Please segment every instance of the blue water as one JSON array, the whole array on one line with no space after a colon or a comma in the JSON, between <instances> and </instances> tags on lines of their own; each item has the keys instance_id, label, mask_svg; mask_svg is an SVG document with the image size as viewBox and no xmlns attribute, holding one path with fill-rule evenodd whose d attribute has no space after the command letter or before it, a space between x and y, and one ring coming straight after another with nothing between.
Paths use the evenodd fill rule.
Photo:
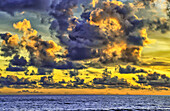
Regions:
<instances>
[{"instance_id":1,"label":"blue water","mask_svg":"<svg viewBox=\"0 0 170 111\"><path fill-rule=\"evenodd\" d=\"M142 111L148 110L153 111L151 110L166 111L170 111L170 96L136 96L126 95L122 96L116 95L77 95L66 95L46 96L41 96L43 95L37 96L13 96L9 95L11 96L0 96L0 111L46 111L75 110L120 110L129 111L133 110Z\"/></svg>"}]
</instances>

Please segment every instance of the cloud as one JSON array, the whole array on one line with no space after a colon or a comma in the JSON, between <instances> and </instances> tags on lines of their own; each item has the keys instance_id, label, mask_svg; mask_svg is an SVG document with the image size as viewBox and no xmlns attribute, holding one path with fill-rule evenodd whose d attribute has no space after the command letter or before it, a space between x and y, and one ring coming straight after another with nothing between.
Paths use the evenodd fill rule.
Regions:
<instances>
[{"instance_id":1,"label":"cloud","mask_svg":"<svg viewBox=\"0 0 170 111\"><path fill-rule=\"evenodd\" d=\"M38 68L38 75L48 75L49 74L50 75L53 71L53 69L45 68Z\"/></svg>"},{"instance_id":2,"label":"cloud","mask_svg":"<svg viewBox=\"0 0 170 111\"><path fill-rule=\"evenodd\" d=\"M25 48L29 52L30 56L30 61L27 62L31 65L38 67L54 68L65 69L69 69L77 67L84 68L82 66L70 61L69 59L74 60L81 60L97 58L102 63L117 62L115 61L132 62L136 65L140 59L143 47L150 43L150 41L147 37L146 22L150 23L150 29L156 25L158 30L160 29L164 32L169 29L167 20L162 20L158 19L155 23L151 20L146 17L142 18L142 16L136 13L143 9L144 12L150 10L152 5L155 4L155 1L139 1L131 3L118 1L114 0L108 1L104 0L99 0L94 4L90 4L86 6L83 6L84 9L81 15L81 18L74 17L74 10L78 4L78 0L37 0L38 1L32 0L27 1L23 0L8 0L0 2L0 9L7 12L12 14L16 11L32 10L33 11L43 11L48 10L50 16L55 20L51 22L50 30L57 33L56 37L60 40L61 45L68 50L67 60L60 62L56 57L56 53L60 52L62 48L53 41L42 40L41 37L36 30L32 28L30 22L26 19L13 25L15 29L17 29L22 32L23 32L23 36L21 40L19 40L18 36L7 33L1 35L4 44L2 50L6 51L3 56L10 56L18 54L18 49ZM14 6L10 7L12 3ZM137 8L133 7L136 6Z\"/></svg>"},{"instance_id":3,"label":"cloud","mask_svg":"<svg viewBox=\"0 0 170 111\"><path fill-rule=\"evenodd\" d=\"M170 26L169 28L170 24L169 20L170 22L170 20L166 18L157 18L156 20L150 21L149 20L145 22L147 23L145 24L148 24L149 30L157 31L161 31L161 33L165 33L169 31L170 31Z\"/></svg>"},{"instance_id":4,"label":"cloud","mask_svg":"<svg viewBox=\"0 0 170 111\"><path fill-rule=\"evenodd\" d=\"M25 71L27 69L24 67L18 66L14 66L10 65L6 68L6 71L15 71L13 72L21 71Z\"/></svg>"},{"instance_id":5,"label":"cloud","mask_svg":"<svg viewBox=\"0 0 170 111\"><path fill-rule=\"evenodd\" d=\"M54 85L53 77L51 75L51 78L46 76L42 77L41 76L40 82L42 82L42 85Z\"/></svg>"},{"instance_id":6,"label":"cloud","mask_svg":"<svg viewBox=\"0 0 170 111\"><path fill-rule=\"evenodd\" d=\"M79 77L75 77L73 82L72 80L71 80L67 82L65 82L65 80L60 81L58 82L54 82L53 77L54 76L47 76L49 77L45 76L43 77L41 77L40 81L40 85L44 86L42 87L55 88L81 88L79 87L84 86L84 79L80 79ZM66 86L62 85L64 84L68 84Z\"/></svg>"},{"instance_id":7,"label":"cloud","mask_svg":"<svg viewBox=\"0 0 170 111\"><path fill-rule=\"evenodd\" d=\"M55 68L58 69L82 69L86 68L86 67L79 63L74 62L70 61L60 61L57 63L56 64Z\"/></svg>"},{"instance_id":8,"label":"cloud","mask_svg":"<svg viewBox=\"0 0 170 111\"><path fill-rule=\"evenodd\" d=\"M115 85L116 87L116 85L121 87L122 86L129 86L129 82L128 84L127 81L123 79L118 79L118 77L114 77L110 78L109 75L106 79L105 77L103 78L97 78L93 79L93 83L96 84L110 85Z\"/></svg>"},{"instance_id":9,"label":"cloud","mask_svg":"<svg viewBox=\"0 0 170 111\"><path fill-rule=\"evenodd\" d=\"M44 10L48 9L49 15L56 19L51 23L50 30L53 30L57 32L57 36L62 44L64 44L68 52L67 58L68 57L73 60L81 60L93 58L98 58L101 63L114 62L120 60L126 62L133 62L136 64L140 59L141 54L143 47L150 43L147 37L147 32L145 28L145 20L139 18L134 14L138 11L143 8L141 8L136 10L134 6L135 5L140 8L139 4L142 3L142 7L144 6L144 9L149 9L148 6L151 7L151 5L155 3L155 1L140 1L131 3L127 3L123 4L122 2L113 0L114 1L103 1L99 0L95 1L91 4L84 6L84 11L82 12L81 19L73 16L74 14L73 10L78 4L78 0L49 0L51 1L39 0L35 1L31 0L27 1L23 0L14 0L10 1L8 0L3 3L1 3L0 7L7 7L14 3L12 12L21 10L33 10L35 11L40 10ZM37 44L44 48L42 50L39 46L38 49L39 51L35 50L34 43L27 44L26 48L31 51L31 64L46 67L50 67L56 65L50 52L44 50L49 48L44 41L37 37L37 32L30 27L31 26L26 20L25 23L27 22L28 27L26 28L31 28L31 31L23 31L20 26L16 26L18 25L14 23L14 27L22 31L29 36L28 33L32 31L34 37L27 40L33 40L37 46ZM164 33L163 27L168 30L166 23L163 23L160 27ZM15 39L12 39L13 46L17 43ZM44 58L48 53L50 58ZM21 43L26 43L23 39ZM23 25L21 22L17 24ZM39 55L39 60L36 55ZM21 9L25 6L26 8ZM47 44L51 44L51 42ZM10 10L10 8L7 9Z\"/></svg>"},{"instance_id":10,"label":"cloud","mask_svg":"<svg viewBox=\"0 0 170 111\"><path fill-rule=\"evenodd\" d=\"M138 69L135 67L133 67L129 65L125 67L125 68L120 65L119 66L119 73L124 74L137 73L146 73L148 72L143 69Z\"/></svg>"},{"instance_id":11,"label":"cloud","mask_svg":"<svg viewBox=\"0 0 170 111\"><path fill-rule=\"evenodd\" d=\"M31 65L39 67L51 67L55 65L56 64L55 57L55 53L60 51L61 49L61 47L55 43L55 42L51 40L49 41L45 41L41 39L41 36L38 36L38 32L31 27L30 21L29 21L25 19L21 22L19 22L13 25L15 29L17 29L22 32L23 32L23 36L20 41L17 35L13 35L8 33L4 34L1 34L1 38L4 40L3 43L2 51L4 48L7 49L10 47L12 48L11 54L9 55L13 55L15 54L15 56L11 62L13 65L17 65L20 64L15 62L25 62L21 65L26 65L26 61L21 58L20 59L16 56L18 56L18 51L20 51L16 49L25 50L26 50L29 52L30 58L29 65ZM5 50L3 51L8 52L8 50ZM15 51L15 50L17 50L16 54ZM17 60L17 61L15 60L16 58Z\"/></svg>"},{"instance_id":12,"label":"cloud","mask_svg":"<svg viewBox=\"0 0 170 111\"><path fill-rule=\"evenodd\" d=\"M11 87L11 86L15 88L19 88L28 87L26 88L31 87L37 83L34 81L30 81L30 80L26 78L21 78L20 80L17 76L11 75L7 75L7 77L4 77L0 75L0 83L2 87Z\"/></svg>"},{"instance_id":13,"label":"cloud","mask_svg":"<svg viewBox=\"0 0 170 111\"><path fill-rule=\"evenodd\" d=\"M145 26L147 26L149 30L154 31L162 31L160 32L165 33L169 31L170 31L169 23L170 25L169 11L170 1L168 0L161 1L157 0L143 0L141 1L136 1L135 3L135 7L141 7L139 8L138 8L136 13L137 13L138 16L143 18L145 22ZM150 17L151 16L153 17Z\"/></svg>"},{"instance_id":14,"label":"cloud","mask_svg":"<svg viewBox=\"0 0 170 111\"><path fill-rule=\"evenodd\" d=\"M1 50L3 53L2 52L1 56L9 57L10 55L10 57L14 54L18 54L19 50L18 44L19 40L19 39L18 35L13 35L9 33L4 33L6 34L0 34L2 41L3 39Z\"/></svg>"},{"instance_id":15,"label":"cloud","mask_svg":"<svg viewBox=\"0 0 170 111\"><path fill-rule=\"evenodd\" d=\"M97 58L99 57L101 62L111 61L113 62L119 60L121 60L127 62L135 62L139 60L141 55L140 55L143 46L148 45L149 41L147 37L146 31L144 28L144 23L143 21L138 19L133 13L133 9L130 5L126 4L121 3L123 2L117 1L111 1L109 2L98 2L98 6L97 4L96 7L90 8L85 9L81 16L83 20L81 20L72 16L73 15L69 16L70 20L68 24L65 28L72 27L68 32L69 33L62 34L63 30L58 29L59 36L57 36L63 44L67 47L68 51L68 57L69 57L73 60L80 60L92 58ZM51 25L57 27L56 25L60 26L57 21L53 23L56 23ZM54 16L59 14L57 14L55 12Z\"/></svg>"},{"instance_id":16,"label":"cloud","mask_svg":"<svg viewBox=\"0 0 170 111\"><path fill-rule=\"evenodd\" d=\"M158 88L161 87L170 87L170 78L164 74L160 74L156 72L149 74L146 76L142 75L138 75L138 78L139 80L135 82L141 83L139 84L149 85L155 88L158 87Z\"/></svg>"},{"instance_id":17,"label":"cloud","mask_svg":"<svg viewBox=\"0 0 170 111\"><path fill-rule=\"evenodd\" d=\"M111 77L111 74L113 73L110 72L106 69L105 69L102 74L103 74L102 77L103 78L95 78L93 79L93 83L96 85L110 85L107 87L111 88L118 87L116 86L123 87L127 87L131 85L126 81L126 80L122 78L123 79L119 79L117 76Z\"/></svg>"},{"instance_id":18,"label":"cloud","mask_svg":"<svg viewBox=\"0 0 170 111\"><path fill-rule=\"evenodd\" d=\"M21 58L19 55L15 55L11 61L9 62L13 65L22 66L26 66L27 64L27 60L22 56Z\"/></svg>"},{"instance_id":19,"label":"cloud","mask_svg":"<svg viewBox=\"0 0 170 111\"><path fill-rule=\"evenodd\" d=\"M17 92L18 93L24 93L22 94L29 93L33 93L36 94L34 93L39 94L44 92L40 92L36 90L32 91L26 90L22 90Z\"/></svg>"},{"instance_id":20,"label":"cloud","mask_svg":"<svg viewBox=\"0 0 170 111\"><path fill-rule=\"evenodd\" d=\"M62 48L62 47L58 45L53 41L52 40L46 41L41 39L41 37L36 30L32 28L30 21L29 21L25 19L24 20L12 25L14 28L19 30L19 31L23 32L23 36L20 40L18 36L19 35L13 35L9 33L3 34L1 34L1 38L4 40L2 46L3 44L2 49L4 52L4 54L8 54L8 56L11 55L10 56L14 55L13 59L11 61L10 59L10 64L8 68L5 70L10 71L22 71L26 70L26 66L35 66L38 67L39 74L42 74L49 73L49 69L50 69L52 73L52 69L56 68L57 69L81 69L85 68L84 66L79 63L73 62L75 61L63 60L59 60L56 53L60 52ZM29 59L28 61L23 57L19 55L19 50L26 50L29 54ZM11 46L12 51L10 51L10 54L7 53ZM47 68L48 70L42 70L42 68ZM3 50L6 49L8 50ZM24 66L25 66L25 67L21 67Z\"/></svg>"},{"instance_id":21,"label":"cloud","mask_svg":"<svg viewBox=\"0 0 170 111\"><path fill-rule=\"evenodd\" d=\"M53 1L53 3L51 5L50 13L48 13L56 19L56 20L53 21L51 25L50 29L55 30L60 34L60 36L66 32L67 32L67 28L69 27L69 18L73 16L73 12L72 9L73 9L77 6L78 2L78 0L62 0L59 2ZM57 28L58 27L56 30L56 24L58 25Z\"/></svg>"},{"instance_id":22,"label":"cloud","mask_svg":"<svg viewBox=\"0 0 170 111\"><path fill-rule=\"evenodd\" d=\"M14 15L15 12L20 11L18 12L27 11L44 11L48 10L52 2L52 0L1 0L0 3L0 10L3 11L4 11L12 15Z\"/></svg>"}]
</instances>

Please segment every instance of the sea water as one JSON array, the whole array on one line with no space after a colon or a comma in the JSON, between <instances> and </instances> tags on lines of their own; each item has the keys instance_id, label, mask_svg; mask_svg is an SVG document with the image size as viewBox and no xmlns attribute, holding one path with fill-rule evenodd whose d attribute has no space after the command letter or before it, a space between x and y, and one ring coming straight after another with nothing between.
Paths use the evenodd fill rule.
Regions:
<instances>
[{"instance_id":1,"label":"sea water","mask_svg":"<svg viewBox=\"0 0 170 111\"><path fill-rule=\"evenodd\" d=\"M147 110L152 111L170 111L170 96L161 96L153 95L155 96L147 95L11 95L5 96L0 96L0 111L50 111L71 110L113 110L122 111L120 110L129 111L143 111Z\"/></svg>"}]
</instances>

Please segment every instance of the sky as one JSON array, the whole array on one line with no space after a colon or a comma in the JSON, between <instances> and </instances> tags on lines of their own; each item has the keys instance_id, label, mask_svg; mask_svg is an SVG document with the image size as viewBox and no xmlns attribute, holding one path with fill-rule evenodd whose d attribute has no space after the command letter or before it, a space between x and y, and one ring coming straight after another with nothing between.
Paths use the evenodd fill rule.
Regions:
<instances>
[{"instance_id":1,"label":"sky","mask_svg":"<svg viewBox=\"0 0 170 111\"><path fill-rule=\"evenodd\" d=\"M106 90L115 90L122 95L121 90L125 90L125 94L141 94L139 90L146 90L148 95L152 90L154 94L160 94L161 90L163 95L169 93L170 81L170 72L169 68L170 62L170 44L170 35L168 1L164 0L145 1L141 0L134 1L118 0L35 0L6 0L4 1L0 1L0 36L1 48L0 65L0 93L23 94L50 94L46 89L50 88L53 92L53 94L63 94L61 89L66 89L63 93L74 92L70 94L74 94L81 93L80 89L88 92L88 90L96 89L95 95L102 92L96 90L102 89L103 95ZM28 92L23 91L28 88Z\"/></svg>"}]
</instances>

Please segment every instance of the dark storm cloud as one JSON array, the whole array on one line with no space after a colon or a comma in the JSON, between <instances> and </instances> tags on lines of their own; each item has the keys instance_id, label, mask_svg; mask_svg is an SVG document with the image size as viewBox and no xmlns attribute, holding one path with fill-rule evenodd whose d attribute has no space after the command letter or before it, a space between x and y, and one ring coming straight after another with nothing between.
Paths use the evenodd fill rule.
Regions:
<instances>
[{"instance_id":1,"label":"dark storm cloud","mask_svg":"<svg viewBox=\"0 0 170 111\"><path fill-rule=\"evenodd\" d=\"M4 11L13 15L15 12L20 11L18 12L23 11L28 11L26 10L31 11L46 11L49 7L52 1L53 0L1 0L0 3L0 10L3 11Z\"/></svg>"},{"instance_id":2,"label":"dark storm cloud","mask_svg":"<svg viewBox=\"0 0 170 111\"><path fill-rule=\"evenodd\" d=\"M52 75L51 78L46 76L43 77L41 77L40 82L42 82L42 85L54 85L54 81Z\"/></svg>"},{"instance_id":3,"label":"dark storm cloud","mask_svg":"<svg viewBox=\"0 0 170 111\"><path fill-rule=\"evenodd\" d=\"M119 73L125 74L136 73L146 73L148 72L143 69L138 69L135 67L129 65L125 67L122 67L120 64L119 67Z\"/></svg>"},{"instance_id":4,"label":"dark storm cloud","mask_svg":"<svg viewBox=\"0 0 170 111\"><path fill-rule=\"evenodd\" d=\"M49 74L50 75L53 71L53 69L43 68L38 68L38 75L48 75Z\"/></svg>"},{"instance_id":5,"label":"dark storm cloud","mask_svg":"<svg viewBox=\"0 0 170 111\"><path fill-rule=\"evenodd\" d=\"M114 61L120 59L125 61L134 62L139 59L141 49L139 47L143 47L147 38L141 36L139 32L144 27L143 21L136 18L133 13L133 8L129 4L119 5L123 3L118 1L114 2L99 2L99 4L92 8L84 7L84 11L81 17L85 20L78 19L78 18L72 16L74 15L73 10L78 4L78 0L52 0L54 1L40 0L35 1L33 0L14 0L10 1L10 0L2 1L0 3L1 10L11 13L22 10L31 10L35 11L48 9L49 15L55 19L51 24L50 30L54 30L58 33L57 37L59 38L60 42L64 44L68 50L68 57L74 60L79 60L91 58L100 57L102 62L105 61ZM30 55L31 57L31 64L36 64L37 66L41 65L44 67L51 67L55 65L55 61L54 63L49 57L47 61L45 57L47 55L45 50L47 46L43 44L44 42L37 38L37 46L41 46L44 48L39 50L40 56L41 56L39 61L33 52L35 52L32 47L26 46L27 50L31 51ZM109 25L113 27L117 25L121 25L115 29L117 30L106 29L110 27L105 26L101 26L100 22L103 20L108 20L114 18ZM111 47L115 47L123 44L127 45L123 47L118 52L109 50L111 52L107 52L108 45ZM13 5L10 9L11 3ZM109 20L104 22L110 22ZM130 52L132 54L126 54ZM136 51L138 49L138 54ZM136 53L134 55L134 50ZM37 49L36 52L37 54Z\"/></svg>"},{"instance_id":6,"label":"dark storm cloud","mask_svg":"<svg viewBox=\"0 0 170 111\"><path fill-rule=\"evenodd\" d=\"M66 80L63 80L59 82L54 82L53 77L54 76L43 76L45 77L41 77L40 81L39 81L41 86L43 87L50 88L80 88L84 86L85 85L84 80L85 79L80 79L79 77L75 77L73 81L71 80L67 82L64 81ZM66 86L62 85L64 84L68 84Z\"/></svg>"},{"instance_id":7,"label":"dark storm cloud","mask_svg":"<svg viewBox=\"0 0 170 111\"><path fill-rule=\"evenodd\" d=\"M70 31L68 36L66 40L63 42L67 43L68 50L69 54L68 55L71 59L75 60L88 59L88 58L101 57L105 59L101 61L107 61L107 59L117 58L115 57L121 58L125 60L133 62L137 60L138 59L137 55L132 55L133 51L137 49L140 53L140 49L141 45L143 47L147 38L141 36L139 32L143 28L144 24L142 20L138 20L132 13L133 13L133 9L128 5L119 6L111 2L101 2L100 7L96 7L93 9L85 9L85 10L81 16L84 20L78 20L75 24L75 28L73 27L72 31ZM114 47L115 44L121 44L117 41L122 41L128 46L120 51L123 54L117 55L116 52L110 52L116 54L109 54L113 57L109 58L105 57L106 53L104 54L103 55L103 50L107 49L107 46L110 45ZM116 19L120 24L120 30L124 33L116 33L120 31L115 31L106 26L106 31L102 31L104 30L100 26L100 21L108 19L113 19L111 18L116 18ZM127 52L132 54L131 55L127 55ZM99 25L95 25L95 23L99 23ZM63 40L64 40L63 38L58 38ZM121 57L117 57L119 56L123 56Z\"/></svg>"},{"instance_id":8,"label":"dark storm cloud","mask_svg":"<svg viewBox=\"0 0 170 111\"><path fill-rule=\"evenodd\" d=\"M18 66L14 66L10 65L6 68L6 71L18 72L19 71L25 71L27 69L24 67Z\"/></svg>"},{"instance_id":9,"label":"dark storm cloud","mask_svg":"<svg viewBox=\"0 0 170 111\"><path fill-rule=\"evenodd\" d=\"M14 58L10 61L12 65L24 66L28 63L27 62L23 57L19 58L18 53L19 49L18 51L17 49L24 47L27 49L27 50L30 54L30 65L38 66L49 67L54 65L55 63L53 57L48 53L51 53L47 51L47 49L56 48L54 43L52 42L47 41L43 41L39 36L33 36L28 39L34 43L28 43L27 42L26 39L22 39L19 43L19 39L18 36L15 36L8 33L4 34L1 34L1 37L4 41L3 45L1 49L4 53L4 54L8 54L9 51L11 53L8 56L14 55L15 54ZM17 68L11 67L9 67L9 70L14 70ZM25 46L21 45L24 43L27 43ZM38 55L40 56L37 56Z\"/></svg>"},{"instance_id":10,"label":"dark storm cloud","mask_svg":"<svg viewBox=\"0 0 170 111\"><path fill-rule=\"evenodd\" d=\"M26 70L26 68L22 66L29 66L27 65L35 66L39 68L39 72L40 74L44 74L49 71L42 71L41 67L47 68L65 69L71 69L75 68L76 69L80 69L85 68L83 65L69 61L61 61L57 62L53 59L55 59L55 55L54 53L55 51L59 51L62 48L56 44L52 41L45 41L41 39L41 37L36 35L34 36L29 37L30 42L27 40L23 38L19 43L16 38L16 37L8 33L4 34L1 34L1 36L5 43L3 45L2 49L0 49L4 51L4 54L7 54L7 51L3 49L9 49L9 47L13 47L13 50L15 50L19 48L22 49L24 46L27 51L28 51L30 55L29 56L30 59L27 63L27 60L23 57L21 55L21 58L18 54L11 52L11 55L15 55L11 61L10 59L10 64L8 68L5 70L10 71L22 71Z\"/></svg>"},{"instance_id":11,"label":"dark storm cloud","mask_svg":"<svg viewBox=\"0 0 170 111\"><path fill-rule=\"evenodd\" d=\"M31 87L31 86L36 84L36 82L34 81L30 81L29 79L25 78L21 78L21 79L16 76L12 75L7 75L7 77L4 77L0 75L0 86L3 87L11 87L11 86L15 88L19 88L23 87L27 88L26 87L28 88Z\"/></svg>"},{"instance_id":12,"label":"dark storm cloud","mask_svg":"<svg viewBox=\"0 0 170 111\"><path fill-rule=\"evenodd\" d=\"M110 85L114 85L117 86L115 85L122 86L120 85L125 86L129 86L129 82L128 84L127 81L123 79L118 79L118 76L117 78L116 76L111 78L109 77L97 78L93 79L93 83L96 84Z\"/></svg>"},{"instance_id":13,"label":"dark storm cloud","mask_svg":"<svg viewBox=\"0 0 170 111\"><path fill-rule=\"evenodd\" d=\"M66 32L69 25L69 18L73 16L72 8L73 9L74 9L78 3L78 0L10 0L6 0L5 2L1 1L0 4L1 10L12 14L17 11L47 11L48 8L49 15L54 17L56 20L52 21L50 29L51 29L59 31L60 36ZM52 42L50 43L46 41L43 41L40 37L36 36L34 36L29 38L29 40L30 40L37 43L31 43L31 45L22 46L22 42L23 43L27 42L27 40L23 40L17 45L16 46L22 47L26 47L26 48L30 54L30 58L29 65L37 66L39 67L54 68L65 69L70 68L68 69L75 68L83 68L83 67L79 65L72 62L67 61L63 61L63 63L56 63L56 61L54 61L54 57L50 56L51 52L47 52L47 51L53 44ZM8 42L9 38L7 35L5 39L4 37L4 41ZM11 7L9 6L14 5ZM16 48L17 47L13 48L16 49Z\"/></svg>"},{"instance_id":14,"label":"dark storm cloud","mask_svg":"<svg viewBox=\"0 0 170 111\"><path fill-rule=\"evenodd\" d=\"M23 56L20 57L19 55L15 55L11 61L10 59L10 64L9 65L6 69L6 71L12 71L16 72L20 71L24 71L28 68L26 68L28 62L27 61Z\"/></svg>"},{"instance_id":15,"label":"dark storm cloud","mask_svg":"<svg viewBox=\"0 0 170 111\"><path fill-rule=\"evenodd\" d=\"M103 78L95 78L93 79L93 83L96 85L108 85L109 88L114 88L118 86L121 87L129 87L130 85L125 79L121 78L121 79L116 76L112 77L111 76L112 73L110 72L106 69L105 69L102 74L103 74L102 77Z\"/></svg>"},{"instance_id":16,"label":"dark storm cloud","mask_svg":"<svg viewBox=\"0 0 170 111\"><path fill-rule=\"evenodd\" d=\"M15 55L11 61L9 62L13 65L22 66L26 66L27 64L27 60L22 56L21 58L19 55Z\"/></svg>"},{"instance_id":17,"label":"dark storm cloud","mask_svg":"<svg viewBox=\"0 0 170 111\"><path fill-rule=\"evenodd\" d=\"M9 46L2 46L1 49L2 53L1 56L8 57L10 57L15 54L18 54L19 50L20 49Z\"/></svg>"},{"instance_id":18,"label":"dark storm cloud","mask_svg":"<svg viewBox=\"0 0 170 111\"><path fill-rule=\"evenodd\" d=\"M147 85L151 85L153 87L170 87L170 78L164 74L160 74L156 72L152 73L147 75L148 76L138 75L138 79L140 80L136 81L137 82L141 84Z\"/></svg>"},{"instance_id":19,"label":"dark storm cloud","mask_svg":"<svg viewBox=\"0 0 170 111\"><path fill-rule=\"evenodd\" d=\"M135 15L136 11L134 6L125 2L125 4L119 1L107 1L99 0L99 2L94 8L90 3L86 6L82 6L84 9L82 14L80 14L82 18L81 19L73 16L74 14L74 9L80 4L78 0L36 0L7 0L5 1L1 1L0 4L1 10L11 13L18 11L31 10L35 11L44 10L48 10L50 16L52 16L54 20L51 23L50 30L57 32L56 38L59 38L61 44L64 44L68 52L67 57L73 60L81 60L93 58L99 58L99 61L103 63L112 62L119 60L126 62L132 62L136 64L140 59L142 47L149 43L147 36L146 30L143 30L146 25L146 20L140 19ZM61 65L55 62L54 58L48 57L48 53L45 51L49 48L49 44L38 37L33 38L29 39L37 42L34 45L34 47L26 46L27 49L30 53L30 65L33 65L43 67L52 67L64 69L67 68L72 68L74 65L71 63L64 61L65 63ZM137 6L140 2L144 3L144 10L151 9L150 6L154 4L154 1L141 0L133 3ZM167 22L159 24L158 22L153 24L160 27L156 28L161 29L164 33L168 27ZM150 27L154 27L151 20ZM3 38L7 43L8 38ZM11 8L9 7L12 3L13 5ZM35 47L39 49L35 51Z\"/></svg>"},{"instance_id":20,"label":"dark storm cloud","mask_svg":"<svg viewBox=\"0 0 170 111\"><path fill-rule=\"evenodd\" d=\"M55 68L58 69L81 69L86 68L86 67L79 63L74 62L70 61L59 61L58 63L57 61Z\"/></svg>"},{"instance_id":21,"label":"dark storm cloud","mask_svg":"<svg viewBox=\"0 0 170 111\"><path fill-rule=\"evenodd\" d=\"M10 57L15 54L18 54L19 50L18 43L18 37L17 36L13 36L13 35L9 33L4 33L6 34L0 34L1 39L5 41L2 42L1 50L2 52L1 56L8 57Z\"/></svg>"},{"instance_id":22,"label":"dark storm cloud","mask_svg":"<svg viewBox=\"0 0 170 111\"><path fill-rule=\"evenodd\" d=\"M78 0L62 0L59 2L53 1L53 3L51 5L50 13L48 13L56 19L56 20L53 21L51 25L50 29L54 30L54 29L58 32L61 34L64 34L66 32L69 25L68 19L73 16L73 12L72 9L76 7L78 3ZM56 28L56 24L58 25L58 29L55 29Z\"/></svg>"}]
</instances>

